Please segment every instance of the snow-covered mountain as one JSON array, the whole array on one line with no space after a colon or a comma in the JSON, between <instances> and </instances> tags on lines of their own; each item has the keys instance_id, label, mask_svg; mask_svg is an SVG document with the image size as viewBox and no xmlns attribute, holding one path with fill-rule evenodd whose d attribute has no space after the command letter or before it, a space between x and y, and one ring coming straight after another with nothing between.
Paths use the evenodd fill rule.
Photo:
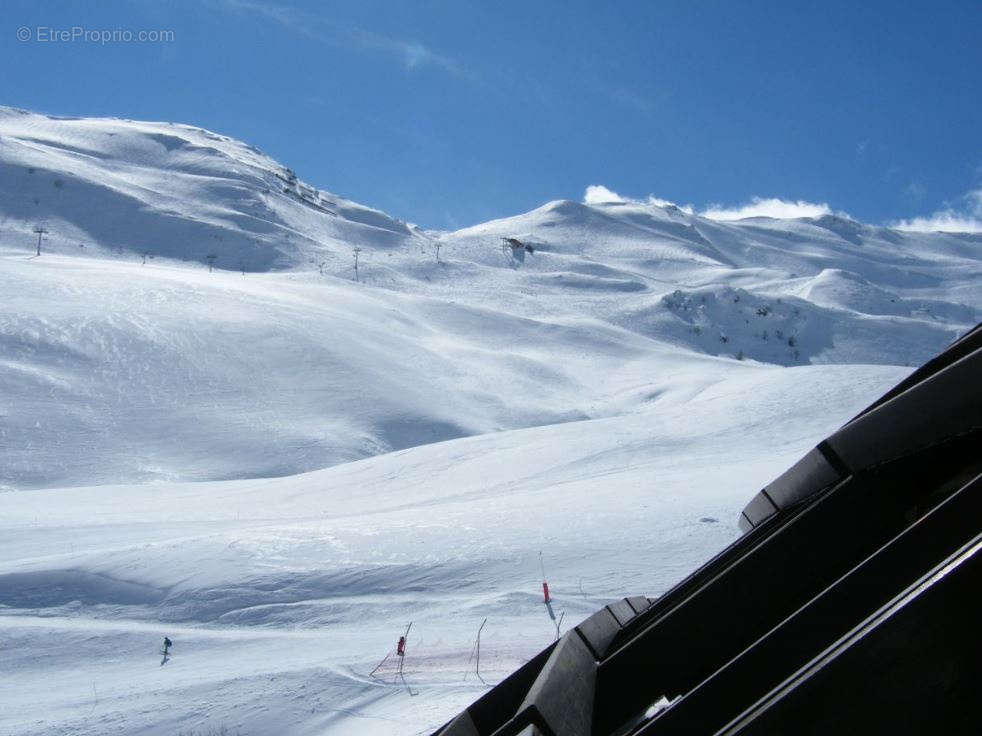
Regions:
<instances>
[{"instance_id":1,"label":"snow-covered mountain","mask_svg":"<svg viewBox=\"0 0 982 736\"><path fill-rule=\"evenodd\" d=\"M0 690L0 734L207 732L225 725L244 734L409 733L432 728L482 691L480 681L463 679L477 626L487 616L485 676L495 680L550 641L556 632L536 596L540 549L566 627L618 594L660 592L737 535L736 514L749 496L817 441L979 319L982 308L982 236L904 233L835 216L719 222L659 204L552 202L525 214L453 232L429 232L303 183L288 169L246 144L185 125L51 117L0 107L0 492L0 568L0 677L18 687ZM365 677L410 620L415 620L407 675L414 692ZM176 642L174 660L161 668L152 655L165 632Z\"/></svg>"},{"instance_id":2,"label":"snow-covered mountain","mask_svg":"<svg viewBox=\"0 0 982 736\"><path fill-rule=\"evenodd\" d=\"M584 311L635 333L704 353L786 365L813 363L886 363L903 365L921 363L950 338L975 323L982 304L979 234L914 234L863 225L841 216L776 220L762 217L723 223L683 212L674 206L626 202L591 205L562 201L548 204L528 214L491 222L444 236L464 258L490 263L486 241L515 235L532 243L537 257L524 260L525 285L540 298L576 302Z\"/></svg>"},{"instance_id":3,"label":"snow-covered mountain","mask_svg":"<svg viewBox=\"0 0 982 736\"><path fill-rule=\"evenodd\" d=\"M46 251L75 254L84 246L90 253L128 257L154 256L205 263L212 254L219 268L255 271L290 268L325 261L337 268L336 261L343 253L343 267L351 266L350 250L355 244L383 251L410 244L419 237L410 226L373 209L318 190L297 179L295 173L242 142L195 127L166 123L147 123L109 119L55 118L0 106L0 216L9 241L15 232L31 241L30 229L41 223L49 229Z\"/></svg>"},{"instance_id":4,"label":"snow-covered mountain","mask_svg":"<svg viewBox=\"0 0 982 736\"><path fill-rule=\"evenodd\" d=\"M0 451L0 487L285 475L449 438L621 413L660 393L667 376L697 365L712 379L735 370L732 359L787 366L820 363L918 364L977 320L982 301L979 235L901 233L836 217L720 223L655 204L554 202L522 215L450 233L428 233L299 181L289 170L243 143L190 126L115 120L61 119L4 108L0 110L0 289L0 349L4 444ZM520 237L533 251L503 247L503 237ZM43 226L42 258L31 259Z\"/></svg>"}]
</instances>

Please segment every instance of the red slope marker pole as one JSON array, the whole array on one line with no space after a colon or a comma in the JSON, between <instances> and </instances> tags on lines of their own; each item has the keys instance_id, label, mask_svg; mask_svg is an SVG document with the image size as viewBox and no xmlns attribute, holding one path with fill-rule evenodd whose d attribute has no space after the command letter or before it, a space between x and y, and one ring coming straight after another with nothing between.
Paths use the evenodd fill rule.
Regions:
<instances>
[{"instance_id":1,"label":"red slope marker pole","mask_svg":"<svg viewBox=\"0 0 982 736\"><path fill-rule=\"evenodd\" d=\"M399 640L397 647L397 654L400 658L398 672L400 676L402 674L405 657L406 648L408 641L408 635L412 625L412 622L410 622L404 635Z\"/></svg>"},{"instance_id":2,"label":"red slope marker pole","mask_svg":"<svg viewBox=\"0 0 982 736\"><path fill-rule=\"evenodd\" d=\"M548 584L545 577L543 560L542 556L542 552L540 549L540 568L542 575L542 586L544 598L544 603L546 604L550 603L550 596Z\"/></svg>"}]
</instances>

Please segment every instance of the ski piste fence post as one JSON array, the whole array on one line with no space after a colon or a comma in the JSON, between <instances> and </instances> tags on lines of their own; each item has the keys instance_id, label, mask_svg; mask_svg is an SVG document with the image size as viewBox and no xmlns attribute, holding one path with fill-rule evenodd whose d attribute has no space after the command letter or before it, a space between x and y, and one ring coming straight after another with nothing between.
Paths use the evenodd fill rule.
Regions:
<instances>
[{"instance_id":1,"label":"ski piste fence post","mask_svg":"<svg viewBox=\"0 0 982 736\"><path fill-rule=\"evenodd\" d=\"M544 598L544 603L547 604L551 601L548 584L545 576L543 558L541 549L539 554L540 560L540 568L542 576L542 586Z\"/></svg>"},{"instance_id":2,"label":"ski piste fence post","mask_svg":"<svg viewBox=\"0 0 982 736\"><path fill-rule=\"evenodd\" d=\"M469 673L469 666L472 660L474 660L476 655L476 660L475 673L478 678L483 684L487 684L481 676L479 671L480 663L480 640L482 631L487 621L485 617L478 630L476 641L468 661L468 669L465 673L464 679L466 679Z\"/></svg>"},{"instance_id":3,"label":"ski piste fence post","mask_svg":"<svg viewBox=\"0 0 982 736\"><path fill-rule=\"evenodd\" d=\"M406 648L408 643L408 635L413 623L414 622L410 622L404 635L398 640L395 653L399 658L399 664L397 674L401 676L403 671L403 667ZM375 673L381 668L393 653L391 649L368 675L370 677L374 677Z\"/></svg>"},{"instance_id":4,"label":"ski piste fence post","mask_svg":"<svg viewBox=\"0 0 982 736\"><path fill-rule=\"evenodd\" d=\"M406 649L408 645L408 636L413 622L409 622L405 634L401 637L397 646L397 653L400 658L398 672L398 676L402 681L411 697L420 694L414 691L406 680L403 671Z\"/></svg>"},{"instance_id":5,"label":"ski piste fence post","mask_svg":"<svg viewBox=\"0 0 982 736\"><path fill-rule=\"evenodd\" d=\"M407 627L405 634L401 638L399 643L397 646L397 655L400 657L398 671L400 677L403 673L403 669L406 649L408 645L408 636L413 622L411 621Z\"/></svg>"},{"instance_id":6,"label":"ski piste fence post","mask_svg":"<svg viewBox=\"0 0 982 736\"><path fill-rule=\"evenodd\" d=\"M381 668L391 655L391 651L389 651L377 665L368 675L370 677L374 677L375 673Z\"/></svg>"}]
</instances>

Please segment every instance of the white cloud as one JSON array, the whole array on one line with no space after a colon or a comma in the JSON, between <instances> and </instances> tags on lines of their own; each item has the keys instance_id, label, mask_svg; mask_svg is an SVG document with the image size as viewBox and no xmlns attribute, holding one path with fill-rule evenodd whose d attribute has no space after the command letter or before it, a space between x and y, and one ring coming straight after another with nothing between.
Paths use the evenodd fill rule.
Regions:
<instances>
[{"instance_id":1,"label":"white cloud","mask_svg":"<svg viewBox=\"0 0 982 736\"><path fill-rule=\"evenodd\" d=\"M623 203L629 201L622 196L602 185L589 185L585 191L583 201L585 204L592 205L608 203Z\"/></svg>"},{"instance_id":2,"label":"white cloud","mask_svg":"<svg viewBox=\"0 0 982 736\"><path fill-rule=\"evenodd\" d=\"M815 203L802 200L790 200L755 197L747 204L736 206L710 205L698 212L690 205L681 206L669 201L650 195L644 199L625 197L603 185L590 185L585 190L583 202L588 205L616 204L653 205L662 207L674 206L689 214L695 214L712 220L729 221L755 217L765 217L777 219L788 219L835 214L827 203ZM889 224L896 229L915 232L949 232L982 233L982 188L969 192L961 197L958 206L948 206L928 216L902 220ZM922 191L913 183L909 189L911 193Z\"/></svg>"},{"instance_id":3,"label":"white cloud","mask_svg":"<svg viewBox=\"0 0 982 736\"><path fill-rule=\"evenodd\" d=\"M813 203L801 200L792 201L775 198L754 197L748 204L736 207L724 207L720 205L711 205L699 213L703 217L716 220L736 220L752 217L766 217L778 219L785 219L805 217L816 217L833 213L827 203Z\"/></svg>"},{"instance_id":4,"label":"white cloud","mask_svg":"<svg viewBox=\"0 0 982 736\"><path fill-rule=\"evenodd\" d=\"M435 52L423 44L416 41L409 41L390 37L370 31L358 30L348 31L352 40L364 48L390 52L402 57L406 69L414 69L427 65L435 66L460 77L467 77L471 76L459 63L448 57Z\"/></svg>"},{"instance_id":5,"label":"white cloud","mask_svg":"<svg viewBox=\"0 0 982 736\"><path fill-rule=\"evenodd\" d=\"M669 206L673 206L678 208L689 214L693 214L693 209L691 205L677 205L676 203L656 197L654 195L650 195L646 198L645 203L664 207Z\"/></svg>"},{"instance_id":6,"label":"white cloud","mask_svg":"<svg viewBox=\"0 0 982 736\"><path fill-rule=\"evenodd\" d=\"M969 192L961 198L960 206L956 207L949 206L926 217L918 217L907 220L902 220L891 225L896 229L915 232L954 232L977 233L982 232L982 189L978 189Z\"/></svg>"},{"instance_id":7,"label":"white cloud","mask_svg":"<svg viewBox=\"0 0 982 736\"><path fill-rule=\"evenodd\" d=\"M767 217L781 219L804 217L816 217L832 213L831 207L824 203L819 204L800 200L792 201L775 198L766 198L754 197L748 204L732 207L725 207L721 205L710 205L698 213L692 205L682 205L651 195L642 200L623 196L603 185L591 185L586 188L583 199L584 204L593 205L617 203L644 205L653 205L662 207L673 206L688 214L694 214L714 220L736 220L751 217Z\"/></svg>"},{"instance_id":8,"label":"white cloud","mask_svg":"<svg viewBox=\"0 0 982 736\"><path fill-rule=\"evenodd\" d=\"M970 217L964 217L948 212L939 212L927 217L914 218L907 220L902 220L892 225L896 229L914 232L952 232L975 233L982 232L982 220Z\"/></svg>"},{"instance_id":9,"label":"white cloud","mask_svg":"<svg viewBox=\"0 0 982 736\"><path fill-rule=\"evenodd\" d=\"M643 205L653 205L661 207L673 206L689 214L693 213L692 205L679 205L673 202L650 195L644 199L625 197L602 185L591 185L586 188L583 200L584 204L592 205L616 203Z\"/></svg>"}]
</instances>

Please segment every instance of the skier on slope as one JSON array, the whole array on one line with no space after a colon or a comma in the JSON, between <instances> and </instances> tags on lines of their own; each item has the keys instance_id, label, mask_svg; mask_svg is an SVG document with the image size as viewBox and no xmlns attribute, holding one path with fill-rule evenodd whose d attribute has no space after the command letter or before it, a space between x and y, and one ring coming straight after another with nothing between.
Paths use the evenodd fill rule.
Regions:
<instances>
[{"instance_id":1,"label":"skier on slope","mask_svg":"<svg viewBox=\"0 0 982 736\"><path fill-rule=\"evenodd\" d=\"M172 641L168 637L164 636L163 653L166 657L169 653L169 649L172 645Z\"/></svg>"}]
</instances>

